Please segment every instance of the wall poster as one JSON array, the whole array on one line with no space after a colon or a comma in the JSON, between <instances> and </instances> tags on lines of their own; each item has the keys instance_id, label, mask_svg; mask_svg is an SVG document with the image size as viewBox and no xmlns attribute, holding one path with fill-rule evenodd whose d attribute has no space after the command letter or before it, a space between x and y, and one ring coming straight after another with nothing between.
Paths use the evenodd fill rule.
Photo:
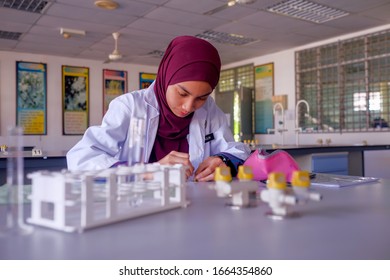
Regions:
<instances>
[{"instance_id":1,"label":"wall poster","mask_svg":"<svg viewBox=\"0 0 390 280\"><path fill-rule=\"evenodd\" d=\"M47 69L46 64L42 63L28 62L16 61L16 68L17 110L17 117L16 115L17 125L23 127L24 135L46 135L47 133L47 79Z\"/></svg>"},{"instance_id":2,"label":"wall poster","mask_svg":"<svg viewBox=\"0 0 390 280\"><path fill-rule=\"evenodd\" d=\"M89 124L89 68L85 67L66 66L62 66L62 82L63 128L63 135L83 135Z\"/></svg>"},{"instance_id":3,"label":"wall poster","mask_svg":"<svg viewBox=\"0 0 390 280\"><path fill-rule=\"evenodd\" d=\"M139 75L140 85L140 89L148 88L156 78L157 74L149 73L140 72Z\"/></svg>"},{"instance_id":4,"label":"wall poster","mask_svg":"<svg viewBox=\"0 0 390 280\"><path fill-rule=\"evenodd\" d=\"M103 116L108 109L109 103L116 97L127 92L127 71L121 71L115 70L103 69Z\"/></svg>"},{"instance_id":5,"label":"wall poster","mask_svg":"<svg viewBox=\"0 0 390 280\"><path fill-rule=\"evenodd\" d=\"M255 133L259 134L263 134L267 133L267 128L274 128L273 106L272 99L274 92L274 63L269 63L263 65L255 66L254 70L255 72Z\"/></svg>"}]
</instances>

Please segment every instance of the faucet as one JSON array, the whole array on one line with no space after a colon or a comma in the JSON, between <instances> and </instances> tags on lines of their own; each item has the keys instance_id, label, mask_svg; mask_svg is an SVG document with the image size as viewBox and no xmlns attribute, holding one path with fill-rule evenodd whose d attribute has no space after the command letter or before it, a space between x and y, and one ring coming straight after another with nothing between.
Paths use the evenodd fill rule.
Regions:
<instances>
[{"instance_id":1,"label":"faucet","mask_svg":"<svg viewBox=\"0 0 390 280\"><path fill-rule=\"evenodd\" d=\"M298 100L297 104L296 102L295 115L295 124L296 142L296 146L299 146L299 133L302 132L302 127L299 127L299 105L303 103L304 104L306 105L307 113L305 116L309 116L310 112L310 107L307 101L303 99L299 100Z\"/></svg>"},{"instance_id":2,"label":"faucet","mask_svg":"<svg viewBox=\"0 0 390 280\"><path fill-rule=\"evenodd\" d=\"M282 103L278 102L274 104L273 109L273 115L275 116L277 112L277 108L280 107L282 118L282 123L283 127L278 129L272 129L268 128L267 131L269 133L274 132L276 131L280 133L282 137L282 147L284 144L284 137L283 133L287 131L287 129L285 129L284 111L284 109Z\"/></svg>"},{"instance_id":3,"label":"faucet","mask_svg":"<svg viewBox=\"0 0 390 280\"><path fill-rule=\"evenodd\" d=\"M282 103L278 102L274 104L273 109L273 113L275 116L277 108L278 107L280 107L282 115L283 120L284 122L284 109Z\"/></svg>"}]
</instances>

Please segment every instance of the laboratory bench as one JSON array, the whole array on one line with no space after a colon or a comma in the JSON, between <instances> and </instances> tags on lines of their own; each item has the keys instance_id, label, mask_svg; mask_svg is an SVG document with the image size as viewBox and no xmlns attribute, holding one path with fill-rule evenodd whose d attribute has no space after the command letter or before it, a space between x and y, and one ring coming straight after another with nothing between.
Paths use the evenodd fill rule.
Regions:
<instances>
[{"instance_id":1,"label":"laboratory bench","mask_svg":"<svg viewBox=\"0 0 390 280\"><path fill-rule=\"evenodd\" d=\"M377 182L339 188L312 187L315 191L323 194L323 199L303 205L292 206L290 209L299 215L282 220L273 220L264 214L269 210L268 205L258 200L258 207L236 209L226 206L226 198L219 198L211 187L213 183L198 183L188 182L187 187L187 198L190 204L187 208L181 208L142 217L88 230L83 233L67 233L34 225L32 234L23 236L11 235L0 237L0 259L47 260L57 259L64 260L102 259L119 260L204 260L208 259L229 260L349 260L390 260L390 180L381 179ZM0 204L0 210L3 214L7 206ZM0 215L0 224L4 225L4 215ZM265 186L259 182L259 191ZM24 205L28 216L28 204Z\"/></svg>"}]
</instances>

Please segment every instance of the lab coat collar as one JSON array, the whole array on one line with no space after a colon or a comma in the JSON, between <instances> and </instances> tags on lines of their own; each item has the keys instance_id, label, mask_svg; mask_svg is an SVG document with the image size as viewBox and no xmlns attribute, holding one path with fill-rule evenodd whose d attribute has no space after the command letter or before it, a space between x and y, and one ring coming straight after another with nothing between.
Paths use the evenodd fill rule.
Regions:
<instances>
[{"instance_id":1,"label":"lab coat collar","mask_svg":"<svg viewBox=\"0 0 390 280\"><path fill-rule=\"evenodd\" d=\"M154 87L154 83L156 82L153 82L145 91L145 102L150 106L155 109L155 114L154 114L150 117L153 117L157 115L159 115L159 108L157 100L155 94Z\"/></svg>"},{"instance_id":2,"label":"lab coat collar","mask_svg":"<svg viewBox=\"0 0 390 280\"><path fill-rule=\"evenodd\" d=\"M206 109L207 101L206 104L197 110L195 112L190 125L189 135L187 137L189 145L189 149L190 159L194 167L197 168L200 163L204 157L204 144L205 134L207 123L207 117L208 113Z\"/></svg>"},{"instance_id":3,"label":"lab coat collar","mask_svg":"<svg viewBox=\"0 0 390 280\"><path fill-rule=\"evenodd\" d=\"M149 158L155 141L158 127L159 119L159 108L157 100L155 96L154 87L154 82L145 90L144 95L144 100L147 105L146 113L148 122L146 125L146 140L145 159Z\"/></svg>"}]
</instances>

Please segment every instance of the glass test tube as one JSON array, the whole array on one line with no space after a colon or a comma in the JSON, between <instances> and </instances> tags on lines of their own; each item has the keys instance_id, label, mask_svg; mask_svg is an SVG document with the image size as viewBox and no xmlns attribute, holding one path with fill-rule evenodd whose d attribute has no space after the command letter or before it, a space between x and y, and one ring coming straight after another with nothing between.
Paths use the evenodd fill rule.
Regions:
<instances>
[{"instance_id":1,"label":"glass test tube","mask_svg":"<svg viewBox=\"0 0 390 280\"><path fill-rule=\"evenodd\" d=\"M24 170L23 147L23 127L12 127L8 129L8 146L9 151L7 159L7 183L8 193L7 200L6 227L3 231L10 234L27 234L32 232L32 227L25 224L24 219Z\"/></svg>"},{"instance_id":2,"label":"glass test tube","mask_svg":"<svg viewBox=\"0 0 390 280\"><path fill-rule=\"evenodd\" d=\"M129 182L131 182L131 193L129 193L128 200L129 204L133 207L138 207L142 204L143 200L143 185L142 181L143 176L142 171L144 167L143 165L145 162L144 158L145 138L145 122L146 122L144 118L132 118L130 122L129 133L128 135L129 139L129 148L128 165L133 167L132 172L134 173L128 177Z\"/></svg>"},{"instance_id":3,"label":"glass test tube","mask_svg":"<svg viewBox=\"0 0 390 280\"><path fill-rule=\"evenodd\" d=\"M132 166L136 164L143 164L144 162L145 135L145 118L132 118L130 122L129 133L128 138L129 136L129 149L128 166Z\"/></svg>"}]
</instances>

